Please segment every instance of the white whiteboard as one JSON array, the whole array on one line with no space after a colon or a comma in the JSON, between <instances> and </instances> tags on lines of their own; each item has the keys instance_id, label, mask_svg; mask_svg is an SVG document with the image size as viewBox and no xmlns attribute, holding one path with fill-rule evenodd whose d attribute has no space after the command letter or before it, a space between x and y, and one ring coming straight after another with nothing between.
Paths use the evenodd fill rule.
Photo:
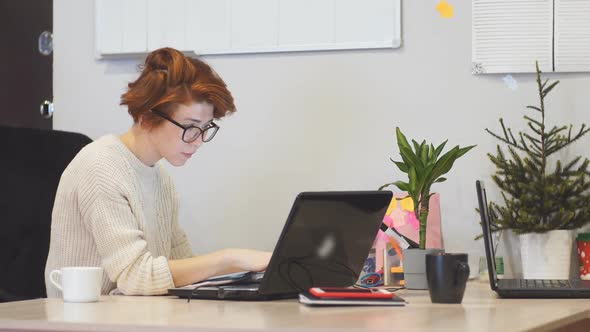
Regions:
<instances>
[{"instance_id":1,"label":"white whiteboard","mask_svg":"<svg viewBox=\"0 0 590 332\"><path fill-rule=\"evenodd\" d=\"M590 71L590 0L472 0L472 70L473 74L492 73L520 73L535 72L535 61L539 62L540 69L545 72L557 72Z\"/></svg>"},{"instance_id":2,"label":"white whiteboard","mask_svg":"<svg viewBox=\"0 0 590 332\"><path fill-rule=\"evenodd\" d=\"M166 45L184 51L203 55L272 52L330 50L383 48L401 47L401 13L400 0L124 0L95 0L95 38L97 57L122 56L148 52Z\"/></svg>"}]
</instances>

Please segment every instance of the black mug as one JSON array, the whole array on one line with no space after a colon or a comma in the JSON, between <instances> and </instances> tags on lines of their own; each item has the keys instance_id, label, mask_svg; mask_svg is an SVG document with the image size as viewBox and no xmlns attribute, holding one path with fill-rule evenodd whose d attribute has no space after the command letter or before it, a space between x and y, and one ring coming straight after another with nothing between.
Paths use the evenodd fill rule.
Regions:
<instances>
[{"instance_id":1,"label":"black mug","mask_svg":"<svg viewBox=\"0 0 590 332\"><path fill-rule=\"evenodd\" d=\"M431 301L434 303L461 303L465 291L466 283L470 273L467 254L438 253L426 254L426 273Z\"/></svg>"}]
</instances>

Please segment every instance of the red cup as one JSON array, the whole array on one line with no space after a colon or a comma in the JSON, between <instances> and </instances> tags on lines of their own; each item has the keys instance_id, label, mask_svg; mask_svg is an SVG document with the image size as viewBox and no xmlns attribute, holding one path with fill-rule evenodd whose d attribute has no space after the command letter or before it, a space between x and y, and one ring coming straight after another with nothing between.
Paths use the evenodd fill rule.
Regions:
<instances>
[{"instance_id":1,"label":"red cup","mask_svg":"<svg viewBox=\"0 0 590 332\"><path fill-rule=\"evenodd\" d=\"M576 238L578 250L579 272L580 278L583 280L590 280L590 233L579 233Z\"/></svg>"}]
</instances>

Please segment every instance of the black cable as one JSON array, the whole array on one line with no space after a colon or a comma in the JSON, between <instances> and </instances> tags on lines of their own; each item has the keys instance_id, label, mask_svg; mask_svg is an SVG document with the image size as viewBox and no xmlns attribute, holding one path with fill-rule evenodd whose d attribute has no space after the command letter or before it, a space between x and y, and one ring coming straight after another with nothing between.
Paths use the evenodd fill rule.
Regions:
<instances>
[{"instance_id":1,"label":"black cable","mask_svg":"<svg viewBox=\"0 0 590 332\"><path fill-rule=\"evenodd\" d=\"M284 259L278 263L278 268L279 276L288 283L290 287L294 289L298 292L306 292L308 287L300 286L292 277L292 266L294 265L298 267L305 273L308 284L311 288L315 283L312 271L320 269L338 273L346 272L357 281L360 275L350 268L347 264L335 261L317 261L317 256L303 256L301 257L292 257ZM187 298L187 303L190 303L195 291L202 286L195 286L192 290ZM286 266L286 272L284 270Z\"/></svg>"},{"instance_id":2,"label":"black cable","mask_svg":"<svg viewBox=\"0 0 590 332\"><path fill-rule=\"evenodd\" d=\"M358 284L354 284L353 286L354 288L367 289L384 289L390 292L397 292L395 291L406 289L404 286L398 287L385 287L387 288L379 287L375 287L365 286Z\"/></svg>"},{"instance_id":3,"label":"black cable","mask_svg":"<svg viewBox=\"0 0 590 332\"><path fill-rule=\"evenodd\" d=\"M403 285L402 287L400 287L394 288L396 287L390 288L386 288L384 289L390 292L397 292L395 291L406 289Z\"/></svg>"},{"instance_id":4,"label":"black cable","mask_svg":"<svg viewBox=\"0 0 590 332\"><path fill-rule=\"evenodd\" d=\"M245 273L238 277L227 276L223 278L218 277L214 277L200 282L198 283L200 284L207 281L217 282L222 281L228 281L227 284L236 285L248 283L252 283L255 275L259 273L250 271L250 272ZM187 302L191 303L190 302L194 293L197 289L207 285L196 285L192 290L190 294L187 298ZM224 284L215 284L218 286Z\"/></svg>"},{"instance_id":5,"label":"black cable","mask_svg":"<svg viewBox=\"0 0 590 332\"><path fill-rule=\"evenodd\" d=\"M346 271L350 276L354 277L354 280L358 280L359 275L346 264L335 261L324 261L318 262L316 256L305 256L301 257L295 257L287 258L279 262L279 274L283 280L285 280L291 287L299 292L307 291L307 287L300 286L292 278L291 266L294 264L301 268L301 269L306 275L309 282L307 285L311 287L315 284L312 272L310 271L321 269L337 273L342 273ZM282 268L286 264L286 274Z\"/></svg>"},{"instance_id":6,"label":"black cable","mask_svg":"<svg viewBox=\"0 0 590 332\"><path fill-rule=\"evenodd\" d=\"M200 286L197 286L193 288L189 295L187 299L187 303L190 303L190 299L191 300L194 293Z\"/></svg>"}]
</instances>

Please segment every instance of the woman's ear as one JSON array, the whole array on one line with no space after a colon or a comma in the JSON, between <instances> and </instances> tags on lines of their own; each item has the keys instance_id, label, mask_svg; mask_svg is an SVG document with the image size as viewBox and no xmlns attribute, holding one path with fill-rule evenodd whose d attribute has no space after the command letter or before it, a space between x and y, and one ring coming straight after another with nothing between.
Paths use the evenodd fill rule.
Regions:
<instances>
[{"instance_id":1,"label":"woman's ear","mask_svg":"<svg viewBox=\"0 0 590 332\"><path fill-rule=\"evenodd\" d=\"M140 115L138 118L137 123L139 127L144 128L145 121L144 120L144 115Z\"/></svg>"},{"instance_id":2,"label":"woman's ear","mask_svg":"<svg viewBox=\"0 0 590 332\"><path fill-rule=\"evenodd\" d=\"M140 115L138 119L138 123L139 127L145 130L150 131L151 131L152 128L151 127L145 119L145 115L143 114L141 115Z\"/></svg>"}]
</instances>

